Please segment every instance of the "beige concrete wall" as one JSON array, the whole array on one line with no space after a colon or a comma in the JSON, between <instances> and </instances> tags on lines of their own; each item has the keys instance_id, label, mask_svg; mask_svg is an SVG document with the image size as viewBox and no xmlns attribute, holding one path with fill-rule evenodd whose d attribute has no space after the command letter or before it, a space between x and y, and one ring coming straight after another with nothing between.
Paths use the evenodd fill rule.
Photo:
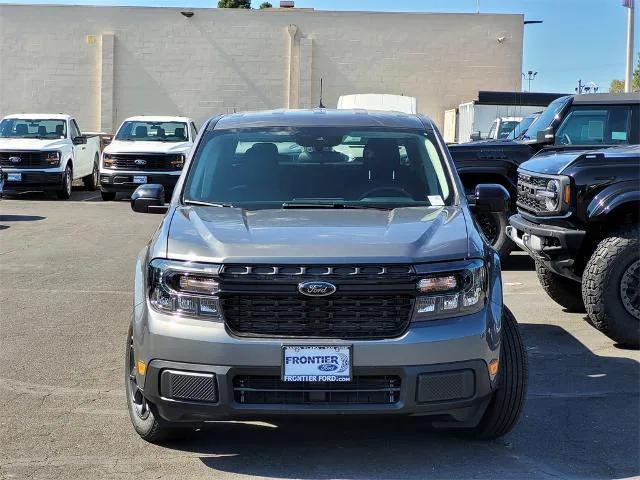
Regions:
<instances>
[{"instance_id":1,"label":"beige concrete wall","mask_svg":"<svg viewBox=\"0 0 640 480\"><path fill-rule=\"evenodd\" d=\"M101 7L0 5L0 114L24 111L70 112L77 115L84 129L112 130L125 117L137 114L184 114L202 122L211 115L236 110L314 106L318 103L320 78L324 81L324 105L334 108L339 95L353 93L395 93L418 97L418 109L442 125L445 109L476 97L478 90L520 90L521 81L523 19L522 15L426 14L195 9L192 19L185 18L174 8Z\"/></svg>"}]
</instances>

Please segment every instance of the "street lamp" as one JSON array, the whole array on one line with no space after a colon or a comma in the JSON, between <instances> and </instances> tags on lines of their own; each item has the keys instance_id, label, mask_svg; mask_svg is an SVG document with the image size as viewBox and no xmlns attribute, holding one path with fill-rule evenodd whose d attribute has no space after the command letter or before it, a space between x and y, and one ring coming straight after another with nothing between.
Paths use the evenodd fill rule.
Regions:
<instances>
[{"instance_id":1,"label":"street lamp","mask_svg":"<svg viewBox=\"0 0 640 480\"><path fill-rule=\"evenodd\" d=\"M529 70L526 76L524 72L522 73L522 77L526 80L528 80L528 91L531 92L531 81L534 80L538 73L539 72L535 71Z\"/></svg>"}]
</instances>

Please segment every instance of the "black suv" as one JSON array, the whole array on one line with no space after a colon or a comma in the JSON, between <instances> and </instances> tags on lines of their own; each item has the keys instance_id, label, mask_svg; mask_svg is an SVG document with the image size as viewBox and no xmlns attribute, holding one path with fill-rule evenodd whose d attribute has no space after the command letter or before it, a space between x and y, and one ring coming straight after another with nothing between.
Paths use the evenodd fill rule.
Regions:
<instances>
[{"instance_id":1,"label":"black suv","mask_svg":"<svg viewBox=\"0 0 640 480\"><path fill-rule=\"evenodd\" d=\"M517 194L518 167L534 155L549 151L584 150L624 144L638 144L640 140L640 93L624 94L598 94L563 96L553 101L528 128L513 140L498 140L449 145L449 149L466 191L473 192L476 185L486 183L495 183L503 185L514 199ZM476 220L490 242L502 258L506 258L513 246L504 232L509 216L515 213L515 209L505 214L476 213ZM618 123L626 125L625 137L613 137L599 134L602 121L613 127ZM560 134L554 136L556 129Z\"/></svg>"},{"instance_id":2,"label":"black suv","mask_svg":"<svg viewBox=\"0 0 640 480\"><path fill-rule=\"evenodd\" d=\"M640 146L627 146L592 151L550 152L523 163L518 172L517 214L509 219L508 236L535 259L539 281L550 297L560 305L571 311L587 311L592 322L597 328L619 343L638 347L640 335L640 245L639 238L640 186ZM611 141L625 142L633 122L637 133L637 115L632 122L610 122L611 117L620 120L634 116L631 109L622 107L614 115L610 111L603 121L596 120L596 108L577 112L558 129L557 134L576 144L585 135L600 135Z\"/></svg>"}]
</instances>

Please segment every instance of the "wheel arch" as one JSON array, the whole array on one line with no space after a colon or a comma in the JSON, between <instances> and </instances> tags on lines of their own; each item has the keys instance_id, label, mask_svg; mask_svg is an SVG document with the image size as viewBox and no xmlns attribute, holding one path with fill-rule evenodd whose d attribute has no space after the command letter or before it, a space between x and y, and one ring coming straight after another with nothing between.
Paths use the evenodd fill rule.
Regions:
<instances>
[{"instance_id":1,"label":"wheel arch","mask_svg":"<svg viewBox=\"0 0 640 480\"><path fill-rule=\"evenodd\" d=\"M610 186L601 191L592 199L587 208L587 217L590 222L603 222L608 223L626 218L629 213L637 215L640 204L640 193L636 182L622 182Z\"/></svg>"}]
</instances>

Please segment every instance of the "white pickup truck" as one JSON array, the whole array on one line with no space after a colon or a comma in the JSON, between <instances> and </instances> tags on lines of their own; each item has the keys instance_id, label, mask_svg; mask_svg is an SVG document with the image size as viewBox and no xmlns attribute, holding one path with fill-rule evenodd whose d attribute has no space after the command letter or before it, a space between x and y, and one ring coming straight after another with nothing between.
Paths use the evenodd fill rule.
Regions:
<instances>
[{"instance_id":1,"label":"white pickup truck","mask_svg":"<svg viewBox=\"0 0 640 480\"><path fill-rule=\"evenodd\" d=\"M55 191L59 199L70 199L73 179L82 179L88 190L95 190L98 186L98 171L100 152L100 137L82 134L74 117L62 114L17 114L4 117L0 122L0 163L5 175L5 191L25 191L30 190Z\"/></svg>"},{"instance_id":2,"label":"white pickup truck","mask_svg":"<svg viewBox=\"0 0 640 480\"><path fill-rule=\"evenodd\" d=\"M114 200L118 192L132 193L140 184L161 184L168 193L172 192L181 173L185 162L197 134L196 128L192 119L186 117L166 116L138 116L125 119L111 142L104 150L100 166L100 182L102 198L106 201Z\"/></svg>"}]
</instances>

